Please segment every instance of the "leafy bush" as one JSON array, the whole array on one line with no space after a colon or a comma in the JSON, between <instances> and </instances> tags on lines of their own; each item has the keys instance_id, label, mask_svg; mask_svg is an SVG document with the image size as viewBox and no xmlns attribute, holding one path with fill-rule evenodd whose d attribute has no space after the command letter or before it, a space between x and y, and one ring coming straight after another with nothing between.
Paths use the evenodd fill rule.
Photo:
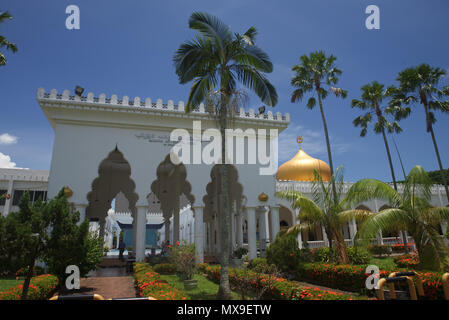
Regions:
<instances>
[{"instance_id":1,"label":"leafy bush","mask_svg":"<svg viewBox=\"0 0 449 320\"><path fill-rule=\"evenodd\" d=\"M392 247L392 252L395 253L403 253L404 251L404 244L394 244ZM408 243L407 245L410 252L414 250L414 244L412 243Z\"/></svg>"},{"instance_id":2,"label":"leafy bush","mask_svg":"<svg viewBox=\"0 0 449 320\"><path fill-rule=\"evenodd\" d=\"M44 274L32 278L29 287L28 291L27 300L44 300L50 298L53 293L56 289L58 285L58 281L57 277L49 274ZM22 295L23 285L19 285L12 288L6 290L0 293L0 300L20 300Z\"/></svg>"},{"instance_id":3,"label":"leafy bush","mask_svg":"<svg viewBox=\"0 0 449 320\"><path fill-rule=\"evenodd\" d=\"M365 273L366 269L366 265L338 265L317 263L301 264L298 269L297 278L300 281L305 281L316 284L343 290L362 293L367 293L366 284L366 280L369 275ZM435 300L440 300L444 299L444 293L441 278L444 273L430 272L420 272L423 280L423 285L426 299ZM405 269L397 268L394 270L380 270L380 278L386 278L391 272L412 271L410 268ZM397 284L397 290L409 291L406 284ZM374 295L374 291L370 291L370 294Z\"/></svg>"},{"instance_id":4,"label":"leafy bush","mask_svg":"<svg viewBox=\"0 0 449 320\"><path fill-rule=\"evenodd\" d=\"M172 275L176 273L176 266L170 263L164 263L162 264L157 264L153 266L153 270L158 273L160 274L167 275Z\"/></svg>"},{"instance_id":5,"label":"leafy bush","mask_svg":"<svg viewBox=\"0 0 449 320\"><path fill-rule=\"evenodd\" d=\"M229 268L229 278L232 290L235 290L242 286L242 282L253 288L253 291L261 291L264 293L261 299L292 300L362 300L367 298L361 297L357 297L327 290L322 290L318 288L314 288L302 286L295 282L265 274L260 274L250 271L246 271L242 269ZM201 264L199 267L206 275L210 280L219 283L220 279L220 266L211 266L207 264Z\"/></svg>"},{"instance_id":6,"label":"leafy bush","mask_svg":"<svg viewBox=\"0 0 449 320\"><path fill-rule=\"evenodd\" d=\"M169 255L171 260L172 264L176 266L176 270L178 275L180 279L187 280L193 279L192 278L196 268L196 263L195 246L185 242L181 245L177 244L171 250Z\"/></svg>"},{"instance_id":7,"label":"leafy bush","mask_svg":"<svg viewBox=\"0 0 449 320\"><path fill-rule=\"evenodd\" d=\"M259 273L271 274L276 272L277 267L273 264L268 264L267 259L263 258L255 258L250 261L247 268L254 272Z\"/></svg>"},{"instance_id":8,"label":"leafy bush","mask_svg":"<svg viewBox=\"0 0 449 320\"><path fill-rule=\"evenodd\" d=\"M393 257L393 261L395 262L398 267L403 268L414 269L418 268L419 264L419 259L417 254L407 254L409 255L405 255L397 256Z\"/></svg>"},{"instance_id":9,"label":"leafy bush","mask_svg":"<svg viewBox=\"0 0 449 320\"><path fill-rule=\"evenodd\" d=\"M158 255L149 255L146 259L148 263L152 266L156 265L157 264L163 264L170 263L170 258L166 256Z\"/></svg>"},{"instance_id":10,"label":"leafy bush","mask_svg":"<svg viewBox=\"0 0 449 320\"><path fill-rule=\"evenodd\" d=\"M371 256L368 250L362 247L347 247L346 249L350 264L366 264L370 262ZM328 263L331 261L329 251L330 251L328 247L321 247L312 249L312 258L313 262L317 262ZM337 259L336 253L337 252L333 251L333 257L332 261L336 261Z\"/></svg>"},{"instance_id":11,"label":"leafy bush","mask_svg":"<svg viewBox=\"0 0 449 320\"><path fill-rule=\"evenodd\" d=\"M294 272L301 261L301 253L298 247L298 242L296 237L296 233L290 233L288 234L278 235L273 243L268 246L266 252L266 258L269 265L273 264L277 266L280 271L287 272Z\"/></svg>"},{"instance_id":12,"label":"leafy bush","mask_svg":"<svg viewBox=\"0 0 449 320\"><path fill-rule=\"evenodd\" d=\"M347 247L347 252L350 263L355 265L362 264L368 264L372 257L370 253L366 248L360 247Z\"/></svg>"},{"instance_id":13,"label":"leafy bush","mask_svg":"<svg viewBox=\"0 0 449 320\"><path fill-rule=\"evenodd\" d=\"M392 248L391 245L380 245L374 244L376 245L370 245L369 244L368 249L373 255L377 255L381 256L385 255L389 256L392 252Z\"/></svg>"},{"instance_id":14,"label":"leafy bush","mask_svg":"<svg viewBox=\"0 0 449 320\"><path fill-rule=\"evenodd\" d=\"M33 276L37 276L40 275L45 274L45 270L43 267L39 266L34 266L33 271ZM29 267L23 267L18 270L15 275L17 276L15 277L24 277L27 275Z\"/></svg>"},{"instance_id":15,"label":"leafy bush","mask_svg":"<svg viewBox=\"0 0 449 320\"><path fill-rule=\"evenodd\" d=\"M136 284L139 290L139 295L142 297L152 297L158 300L186 300L187 296L181 291L175 288L170 285L165 281L161 280L159 274L152 269L147 263L134 263L134 276Z\"/></svg>"},{"instance_id":16,"label":"leafy bush","mask_svg":"<svg viewBox=\"0 0 449 320\"><path fill-rule=\"evenodd\" d=\"M237 248L233 253L233 256L238 259L242 259L242 257L248 253L248 249L241 247Z\"/></svg>"}]
</instances>

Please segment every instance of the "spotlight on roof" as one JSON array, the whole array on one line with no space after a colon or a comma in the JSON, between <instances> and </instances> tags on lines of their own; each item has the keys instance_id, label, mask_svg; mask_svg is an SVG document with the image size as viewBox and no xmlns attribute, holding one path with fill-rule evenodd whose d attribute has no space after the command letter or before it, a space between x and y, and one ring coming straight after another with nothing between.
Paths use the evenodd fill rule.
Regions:
<instances>
[{"instance_id":1,"label":"spotlight on roof","mask_svg":"<svg viewBox=\"0 0 449 320\"><path fill-rule=\"evenodd\" d=\"M262 114L266 113L265 112L265 106L260 106L262 107L259 107L258 111L259 109L259 115Z\"/></svg>"},{"instance_id":2,"label":"spotlight on roof","mask_svg":"<svg viewBox=\"0 0 449 320\"><path fill-rule=\"evenodd\" d=\"M84 88L81 87L77 85L75 89L75 94L80 97L81 97L83 92L84 92Z\"/></svg>"}]
</instances>

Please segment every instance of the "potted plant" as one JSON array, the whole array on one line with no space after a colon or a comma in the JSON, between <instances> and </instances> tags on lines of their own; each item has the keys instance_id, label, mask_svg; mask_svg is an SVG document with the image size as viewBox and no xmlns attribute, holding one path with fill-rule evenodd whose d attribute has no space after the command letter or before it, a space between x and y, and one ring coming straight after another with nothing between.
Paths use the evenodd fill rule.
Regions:
<instances>
[{"instance_id":1,"label":"potted plant","mask_svg":"<svg viewBox=\"0 0 449 320\"><path fill-rule=\"evenodd\" d=\"M234 250L232 258L232 263L231 263L233 267L238 268L243 264L243 256L247 254L248 252L248 250L246 248L240 247L235 250Z\"/></svg>"},{"instance_id":2,"label":"potted plant","mask_svg":"<svg viewBox=\"0 0 449 320\"><path fill-rule=\"evenodd\" d=\"M195 246L188 244L185 241L181 246L177 242L175 247L174 245L170 253L171 261L176 267L177 274L180 280L183 280L185 289L189 290L197 288L197 280L192 278L196 269L196 265Z\"/></svg>"},{"instance_id":3,"label":"potted plant","mask_svg":"<svg viewBox=\"0 0 449 320\"><path fill-rule=\"evenodd\" d=\"M108 256L107 255L109 251L109 247L107 246L105 246L104 249L104 256Z\"/></svg>"},{"instance_id":4,"label":"potted plant","mask_svg":"<svg viewBox=\"0 0 449 320\"><path fill-rule=\"evenodd\" d=\"M128 258L134 257L133 250L132 252L132 247L128 247L126 248L128 253Z\"/></svg>"}]
</instances>

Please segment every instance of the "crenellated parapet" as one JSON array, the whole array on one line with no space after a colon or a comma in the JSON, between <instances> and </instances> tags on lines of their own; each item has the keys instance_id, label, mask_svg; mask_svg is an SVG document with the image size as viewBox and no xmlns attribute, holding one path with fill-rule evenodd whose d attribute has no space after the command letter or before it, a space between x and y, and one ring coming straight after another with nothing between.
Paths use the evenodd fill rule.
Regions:
<instances>
[{"instance_id":1,"label":"crenellated parapet","mask_svg":"<svg viewBox=\"0 0 449 320\"><path fill-rule=\"evenodd\" d=\"M116 94L108 97L103 93L96 97L91 91L86 96L70 95L70 90L65 90L60 94L55 88L49 92L45 92L44 88L39 88L37 92L37 100L41 103L51 103L71 105L95 106L108 108L115 107L118 109L123 108L136 109L149 112L154 111L160 112L161 111L167 112L167 115L172 114L186 113L184 109L185 104L182 100L175 104L173 100L169 100L165 103L160 99L153 101L149 98L142 99L138 97L131 99L127 96L123 96L120 100ZM258 120L272 122L276 122L287 125L290 121L290 117L289 113L282 114L281 112L274 113L271 111L261 114L256 113L252 108L247 111L243 108L239 108L241 109L236 113L236 117L242 119ZM202 102L199 107L192 111L193 114L209 114Z\"/></svg>"}]
</instances>

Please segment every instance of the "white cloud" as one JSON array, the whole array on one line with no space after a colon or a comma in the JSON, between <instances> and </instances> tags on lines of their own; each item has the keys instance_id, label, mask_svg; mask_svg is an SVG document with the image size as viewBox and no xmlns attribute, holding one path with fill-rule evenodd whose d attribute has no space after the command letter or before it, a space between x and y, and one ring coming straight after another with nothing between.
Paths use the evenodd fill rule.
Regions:
<instances>
[{"instance_id":1,"label":"white cloud","mask_svg":"<svg viewBox=\"0 0 449 320\"><path fill-rule=\"evenodd\" d=\"M0 144L6 145L13 144L17 143L18 139L18 137L10 135L11 134L5 133L0 135Z\"/></svg>"},{"instance_id":2,"label":"white cloud","mask_svg":"<svg viewBox=\"0 0 449 320\"><path fill-rule=\"evenodd\" d=\"M0 168L7 168L22 169L26 169L24 168L16 167L16 163L11 161L11 157L0 152Z\"/></svg>"},{"instance_id":3,"label":"white cloud","mask_svg":"<svg viewBox=\"0 0 449 320\"><path fill-rule=\"evenodd\" d=\"M289 160L296 154L299 149L298 143L296 141L297 136L303 136L303 142L301 145L302 149L311 156L319 158L327 162L328 160L326 144L324 133L319 130L312 130L300 125L292 125L279 135L279 164ZM332 154L341 154L347 151L349 147L349 144L341 143L337 137L330 135L331 148Z\"/></svg>"}]
</instances>

